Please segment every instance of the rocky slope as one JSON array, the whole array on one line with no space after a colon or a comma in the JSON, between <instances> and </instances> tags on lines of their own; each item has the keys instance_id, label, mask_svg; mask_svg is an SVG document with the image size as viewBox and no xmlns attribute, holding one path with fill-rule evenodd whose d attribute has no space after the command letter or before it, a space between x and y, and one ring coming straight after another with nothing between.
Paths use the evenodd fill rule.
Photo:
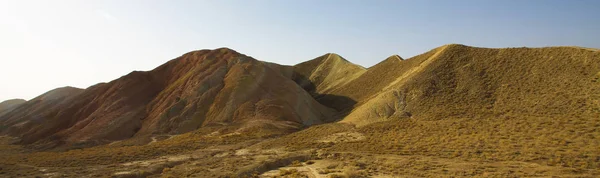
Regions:
<instances>
[{"instance_id":1,"label":"rocky slope","mask_svg":"<svg viewBox=\"0 0 600 178\"><path fill-rule=\"evenodd\" d=\"M10 175L105 176L193 177L292 176L349 176L422 177L599 177L600 173L600 54L598 50L576 47L522 48L480 48L453 44L442 46L406 60L394 54L371 68L360 67L335 54L327 54L294 66L286 66L258 61L229 49L203 50L188 53L149 72L134 72L114 81L84 89L59 89L22 104L0 118L1 132L21 137L21 143L33 143L50 147L58 145L87 146L111 142L101 146L66 151L26 152L18 145L8 145L14 138L0 137L1 165ZM142 144L131 146L138 139Z\"/></svg>"},{"instance_id":2,"label":"rocky slope","mask_svg":"<svg viewBox=\"0 0 600 178\"><path fill-rule=\"evenodd\" d=\"M136 71L108 83L98 84L87 89L63 88L51 91L23 104L0 117L0 132L20 137L23 144L37 143L51 147L58 145L94 145L132 138L150 141L151 136L181 134L204 127L235 127L235 133L263 131L278 133L287 133L309 126L338 120L360 126L382 121L406 118L433 120L453 118L492 117L507 115L546 117L592 118L600 116L600 81L599 51L573 47L489 49L452 44L442 46L406 60L395 54L368 69L353 64L336 54L330 53L294 66L286 66L260 61L227 48L194 51L183 55L147 72Z\"/></svg>"},{"instance_id":3,"label":"rocky slope","mask_svg":"<svg viewBox=\"0 0 600 178\"><path fill-rule=\"evenodd\" d=\"M334 111L320 104L288 77L273 69L272 64L265 63L226 48L212 50L203 50L187 53L151 71L141 72L136 71L108 83L103 83L81 90L64 92L66 95L45 94L23 105L27 105L2 116L2 132L20 137L23 144L37 143L52 147L58 145L93 145L131 138L147 138L153 135L185 133L206 126L223 126L234 125L239 128L236 132L258 128L263 128L278 132L285 133L315 124L329 122ZM59 88L51 93L64 90Z\"/></svg>"},{"instance_id":4,"label":"rocky slope","mask_svg":"<svg viewBox=\"0 0 600 178\"><path fill-rule=\"evenodd\" d=\"M358 99L359 104L345 120L349 122L366 123L393 118L416 116L422 119L436 120L451 117L472 117L486 115L502 115L507 114L533 116L578 117L600 117L600 94L598 78L600 70L600 53L594 51L569 47L527 48L507 48L501 49L479 48L460 45L446 45L399 63L399 64L386 63L389 59L373 67L362 76L366 80L356 80L344 89L348 96L354 96ZM365 87L360 86L371 86L362 97L356 97ZM372 71L382 73L379 75L367 76Z\"/></svg>"},{"instance_id":5,"label":"rocky slope","mask_svg":"<svg viewBox=\"0 0 600 178\"><path fill-rule=\"evenodd\" d=\"M574 47L522 48L480 48L454 44L440 47L403 61L389 59L370 68L362 75L334 92L356 99L357 103L349 113L338 123L320 125L258 144L260 149L283 148L292 152L314 149L320 149L324 152L351 153L381 155L387 158L391 155L409 155L430 156L453 160L469 160L482 164L491 162L495 164L508 162L538 167L547 167L549 171L564 168L579 170L568 175L578 177L598 177L600 150L600 89L600 51ZM495 170L482 169L477 172L462 174L457 177L489 176L508 177L516 175L510 172L500 173ZM394 177L407 176L428 177L420 173L431 173L431 167L407 168L402 166L391 166L390 170L418 170L415 174L394 173ZM549 174L520 168L522 176L549 176ZM443 173L429 177L447 177L446 168ZM399 165L405 161L391 162L391 165Z\"/></svg>"}]
</instances>

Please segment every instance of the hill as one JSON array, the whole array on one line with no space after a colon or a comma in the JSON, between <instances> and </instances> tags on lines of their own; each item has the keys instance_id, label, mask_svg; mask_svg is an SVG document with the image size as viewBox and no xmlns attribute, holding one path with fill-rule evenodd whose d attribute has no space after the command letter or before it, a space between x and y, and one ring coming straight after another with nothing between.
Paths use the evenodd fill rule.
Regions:
<instances>
[{"instance_id":1,"label":"hill","mask_svg":"<svg viewBox=\"0 0 600 178\"><path fill-rule=\"evenodd\" d=\"M312 93L326 93L337 88L343 88L345 84L350 82L366 72L366 69L361 66L351 63L337 54L329 53L308 61L295 65L294 70L297 74L295 77L303 88Z\"/></svg>"},{"instance_id":2,"label":"hill","mask_svg":"<svg viewBox=\"0 0 600 178\"><path fill-rule=\"evenodd\" d=\"M1 123L5 126L5 125L10 125L20 123L19 125L27 125L30 121L39 119L38 118L42 115L58 105L60 103L66 100L73 95L75 95L82 91L82 89L71 87L62 87L47 92L35 98L28 101L25 101L3 115Z\"/></svg>"},{"instance_id":3,"label":"hill","mask_svg":"<svg viewBox=\"0 0 600 178\"><path fill-rule=\"evenodd\" d=\"M35 143L50 147L61 145L91 146L134 137L147 143L153 135L178 134L192 131L205 126L234 126L238 128L237 133L260 128L277 133L285 133L315 124L328 122L334 111L319 104L310 95L288 78L275 71L265 63L226 48L213 50L203 50L187 53L162 65L151 71L143 72L136 71L108 83L102 83L83 90L61 92L67 89L57 89L24 104L28 107L22 107L2 117L3 132L22 138L21 143L28 144Z\"/></svg>"},{"instance_id":4,"label":"hill","mask_svg":"<svg viewBox=\"0 0 600 178\"><path fill-rule=\"evenodd\" d=\"M450 117L473 117L485 115L512 115L570 117L595 117L600 116L598 104L600 91L596 90L600 86L596 79L600 74L599 53L583 49L567 47L532 48L510 48L500 49L478 48L461 45L446 45L405 61L405 64L384 66L387 60L368 70L381 71L399 71L389 72L385 75L373 75L379 78L365 76L365 81L354 80L359 83L349 85L344 89L356 95L356 90L364 88L359 86L375 86L368 92L377 92L358 100L359 104L345 120L349 122L366 123L404 115L435 120ZM404 65L409 69L376 69L396 67ZM371 83L371 81L384 81L385 86Z\"/></svg>"},{"instance_id":5,"label":"hill","mask_svg":"<svg viewBox=\"0 0 600 178\"><path fill-rule=\"evenodd\" d=\"M7 112L8 112L17 107L21 104L25 103L26 101L27 100L19 99L13 99L11 100L7 100L0 103L0 116L1 116Z\"/></svg>"},{"instance_id":6,"label":"hill","mask_svg":"<svg viewBox=\"0 0 600 178\"><path fill-rule=\"evenodd\" d=\"M329 53L310 60L293 66L294 76L293 74L292 79L313 96L319 102L324 105L337 110L338 112L336 119L343 117L346 113L356 102L347 96L338 94L333 91L344 87L349 83L359 77L367 70L361 66L351 63L337 54Z\"/></svg>"},{"instance_id":7,"label":"hill","mask_svg":"<svg viewBox=\"0 0 600 178\"><path fill-rule=\"evenodd\" d=\"M28 175L62 173L56 175L198 177L290 176L419 177L595 177L600 176L600 68L600 51L577 47L518 48L481 48L449 43L408 59L394 55L367 69L353 63L336 54L330 53L293 66L286 66L260 61L226 48L189 52L148 72L133 72L114 81L68 92L53 91L20 105L0 118L0 131L21 138L20 144L28 145L86 147L105 144L90 148L50 152L22 151L18 144L0 147L0 155L7 164L0 163L11 173L28 170ZM0 143L7 142L12 138L0 137Z\"/></svg>"},{"instance_id":8,"label":"hill","mask_svg":"<svg viewBox=\"0 0 600 178\"><path fill-rule=\"evenodd\" d=\"M256 149L283 148L292 152L310 149L320 149L324 152L355 153L355 160L372 162L370 154L383 155L388 159L393 159L394 155L417 155L426 157L410 157L417 160L439 158L454 160L469 160L478 164L509 162L520 172L516 173L505 166L484 166L494 169L472 166L473 172L452 174L451 169L435 167L439 162L416 166L417 162L403 163L392 163L382 159L375 159L376 165L398 171L393 175L432 176L450 175L466 177L492 175L503 177L510 176L544 176L552 175L594 177L599 175L598 169L599 147L600 100L600 52L592 50L570 47L524 48L480 48L454 44L443 46L404 61L385 60L335 92L344 93L358 102L349 114L338 123L318 126L258 144ZM578 173L538 173L543 169L563 169L578 169ZM441 163L448 167L455 163ZM526 163L532 167L523 167Z\"/></svg>"}]
</instances>

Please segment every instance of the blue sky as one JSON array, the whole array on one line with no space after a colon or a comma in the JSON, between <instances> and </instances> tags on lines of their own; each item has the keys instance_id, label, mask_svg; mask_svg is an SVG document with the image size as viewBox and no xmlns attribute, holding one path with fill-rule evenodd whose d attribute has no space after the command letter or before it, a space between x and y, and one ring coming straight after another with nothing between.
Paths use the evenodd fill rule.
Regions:
<instances>
[{"instance_id":1,"label":"blue sky","mask_svg":"<svg viewBox=\"0 0 600 178\"><path fill-rule=\"evenodd\" d=\"M445 44L456 43L482 47L508 47L579 46L600 48L600 1L594 0L463 0L459 1L433 0L392 1L336 0L319 1L315 0L222 0L218 1L184 0L157 1L147 0L55 0L51 1L11 0L0 0L0 100L15 98L30 99L51 89L64 86L72 86L84 88L97 83L110 81L135 70L149 70L190 50L228 47L261 60L291 65L308 60L329 52L338 53L352 62L368 67L394 54L408 58Z\"/></svg>"}]
</instances>

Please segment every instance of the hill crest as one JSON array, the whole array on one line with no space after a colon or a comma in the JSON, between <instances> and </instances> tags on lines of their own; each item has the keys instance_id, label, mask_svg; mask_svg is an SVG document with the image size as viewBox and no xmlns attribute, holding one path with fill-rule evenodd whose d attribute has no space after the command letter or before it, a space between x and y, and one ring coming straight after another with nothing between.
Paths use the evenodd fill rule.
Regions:
<instances>
[{"instance_id":1,"label":"hill crest","mask_svg":"<svg viewBox=\"0 0 600 178\"><path fill-rule=\"evenodd\" d=\"M9 112L17 107L22 104L26 102L26 100L22 99L9 99L11 100L7 100L0 102L0 116L4 115L5 113Z\"/></svg>"},{"instance_id":2,"label":"hill crest","mask_svg":"<svg viewBox=\"0 0 600 178\"><path fill-rule=\"evenodd\" d=\"M587 78L591 81L598 81L600 77L597 64L598 52L569 47L525 48L480 48L457 44L447 44L406 60L395 54L368 69L352 63L335 53L328 53L294 66L286 66L260 61L228 48L221 48L188 52L149 71L135 71L110 82L97 84L84 90L70 87L53 90L23 104L19 108L3 115L0 123L5 129L1 132L23 137L23 143L32 143L53 138L69 143L93 141L98 143L133 138L147 139L153 135L183 133L210 126L236 126L241 130L253 128L268 128L281 133L340 119L344 122L362 125L394 118L444 118L450 116L469 116L475 113L505 113L540 114L538 110L548 110L554 112L556 108L561 108L574 115L578 112L591 116L595 112L589 107L597 100L593 97L569 93L569 97L578 98L585 104L579 109L537 98L521 98L521 104L515 104L513 94L531 95L535 93L551 96L552 90L532 87L540 84L557 86L561 89L590 93L595 91L590 88L575 88L551 82L544 82L549 75L576 82L583 86L596 86L596 83L585 82L577 78ZM553 98L564 103L578 103L570 99ZM507 77L509 71L520 74L521 78ZM519 86L516 90L505 86ZM534 106L534 102L545 103Z\"/></svg>"}]
</instances>

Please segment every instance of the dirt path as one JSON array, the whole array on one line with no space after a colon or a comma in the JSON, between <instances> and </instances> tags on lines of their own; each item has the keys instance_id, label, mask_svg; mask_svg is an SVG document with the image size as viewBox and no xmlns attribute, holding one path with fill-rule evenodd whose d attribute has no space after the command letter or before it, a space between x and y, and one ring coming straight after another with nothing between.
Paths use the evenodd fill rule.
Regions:
<instances>
[{"instance_id":1,"label":"dirt path","mask_svg":"<svg viewBox=\"0 0 600 178\"><path fill-rule=\"evenodd\" d=\"M147 143L149 144L159 141L160 141L172 138L175 135L159 135L155 136L152 136L151 138L151 142Z\"/></svg>"},{"instance_id":2,"label":"dirt path","mask_svg":"<svg viewBox=\"0 0 600 178\"><path fill-rule=\"evenodd\" d=\"M327 173L319 173L319 170L325 170L330 164L334 164L338 162L328 160L312 160L305 162L300 166L287 166L272 170L265 172L259 176L265 178L269 177L273 177L280 176L282 172L289 171L294 169L296 170L303 175L308 177L311 178L326 178L330 175Z\"/></svg>"}]
</instances>

